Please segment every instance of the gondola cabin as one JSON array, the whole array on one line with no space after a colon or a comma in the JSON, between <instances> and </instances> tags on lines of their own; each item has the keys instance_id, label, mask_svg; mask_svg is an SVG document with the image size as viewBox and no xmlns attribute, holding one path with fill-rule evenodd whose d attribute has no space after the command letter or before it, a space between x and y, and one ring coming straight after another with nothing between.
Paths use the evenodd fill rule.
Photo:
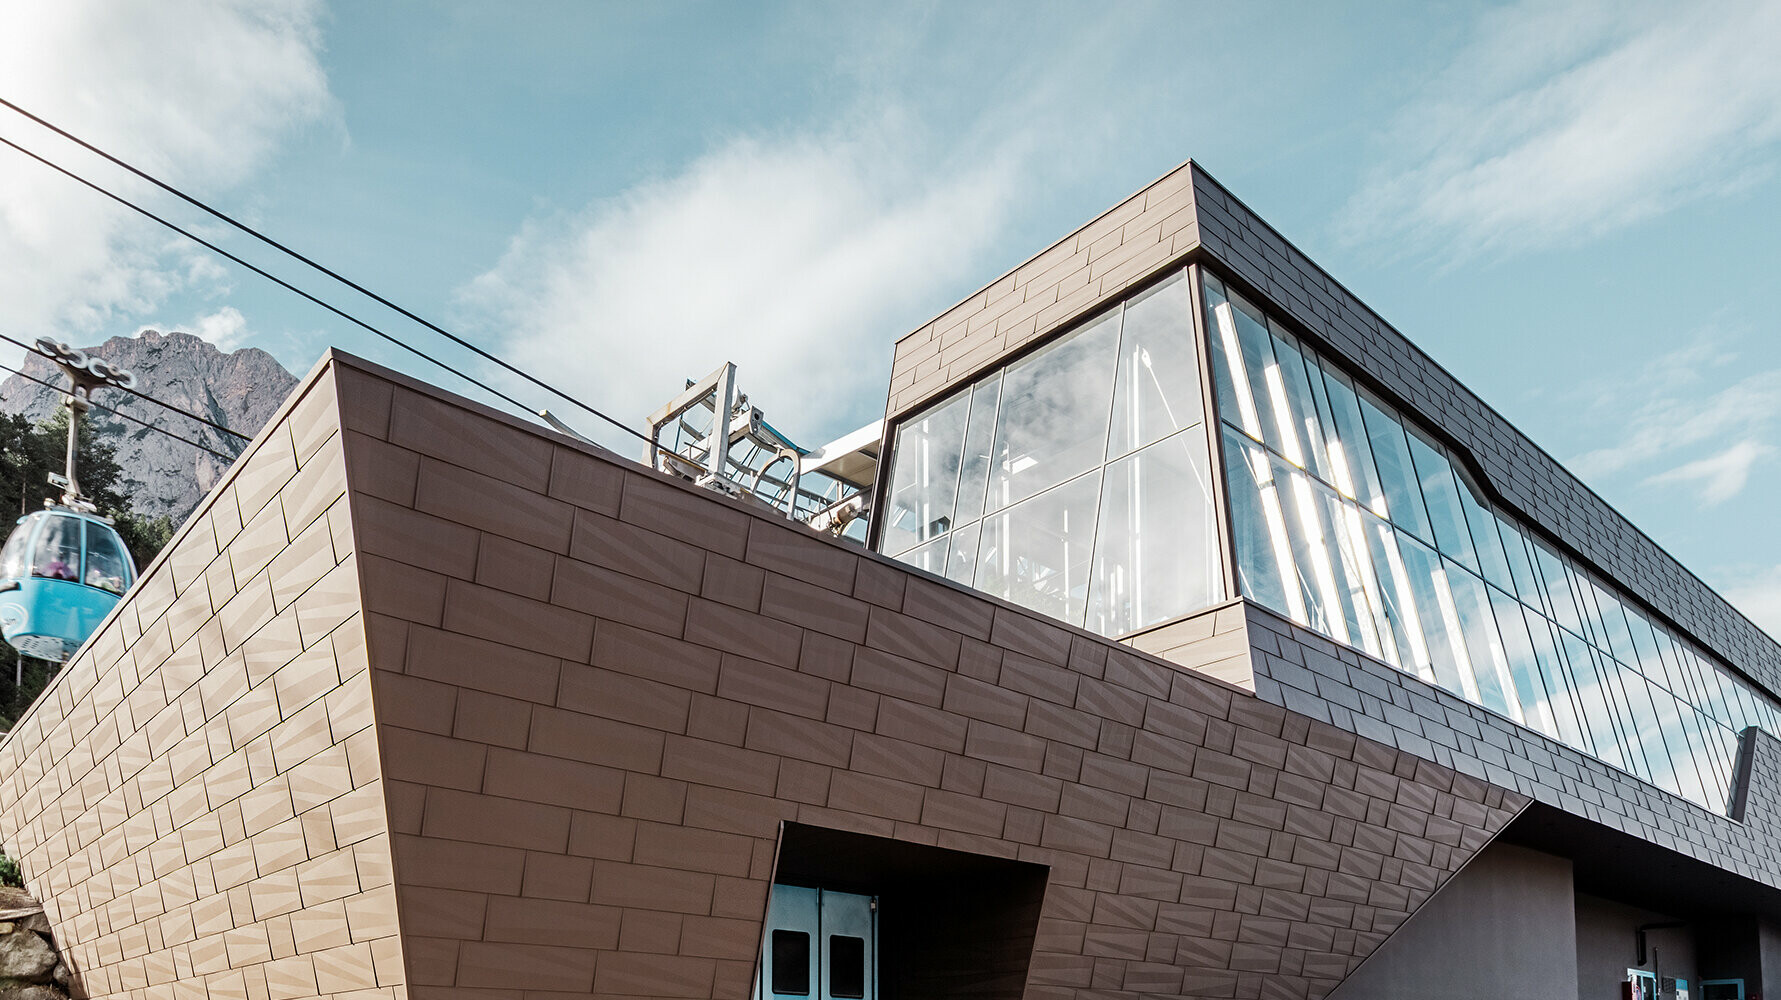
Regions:
<instances>
[{"instance_id":1,"label":"gondola cabin","mask_svg":"<svg viewBox=\"0 0 1781 1000\"><path fill-rule=\"evenodd\" d=\"M116 530L103 518L66 509L53 508L23 516L0 551L0 635L23 655L58 662L64 661L84 643L133 582L136 567Z\"/></svg>"}]
</instances>

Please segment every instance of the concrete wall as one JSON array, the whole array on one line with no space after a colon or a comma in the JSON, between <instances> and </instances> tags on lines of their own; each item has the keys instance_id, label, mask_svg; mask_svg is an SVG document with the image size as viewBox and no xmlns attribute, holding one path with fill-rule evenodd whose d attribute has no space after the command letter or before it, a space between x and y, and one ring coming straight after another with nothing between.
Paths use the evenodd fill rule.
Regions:
<instances>
[{"instance_id":1,"label":"concrete wall","mask_svg":"<svg viewBox=\"0 0 1781 1000\"><path fill-rule=\"evenodd\" d=\"M1523 996L1561 997L1573 993L1578 970L1577 934L1570 861L1500 842L1485 849L1331 995L1333 1000L1487 1000Z\"/></svg>"},{"instance_id":2,"label":"concrete wall","mask_svg":"<svg viewBox=\"0 0 1781 1000\"><path fill-rule=\"evenodd\" d=\"M272 422L79 655L69 663L0 746L0 840L17 855L76 976L75 996L239 1000L280 1000L332 995L400 1000L404 978L359 599L332 376L324 370Z\"/></svg>"},{"instance_id":3,"label":"concrete wall","mask_svg":"<svg viewBox=\"0 0 1781 1000\"><path fill-rule=\"evenodd\" d=\"M1638 968L1689 982L1692 996L1699 997L1699 977L1695 957L1694 931L1692 927L1648 931L1648 955L1642 967L1637 960L1636 930L1643 924L1677 922L1675 917L1580 893L1576 896L1577 997L1582 1000L1618 997L1618 984L1626 981L1628 968Z\"/></svg>"},{"instance_id":4,"label":"concrete wall","mask_svg":"<svg viewBox=\"0 0 1781 1000\"><path fill-rule=\"evenodd\" d=\"M484 998L491 991L741 997L748 988L781 820L1047 866L1049 871L1025 995L1052 999L1104 990L1212 996L1323 996L1501 828L1525 799L1263 702L1238 689L936 579L390 374L339 364L344 433L410 986L416 997ZM1203 612L1206 658L1227 658L1240 607Z\"/></svg>"}]
</instances>

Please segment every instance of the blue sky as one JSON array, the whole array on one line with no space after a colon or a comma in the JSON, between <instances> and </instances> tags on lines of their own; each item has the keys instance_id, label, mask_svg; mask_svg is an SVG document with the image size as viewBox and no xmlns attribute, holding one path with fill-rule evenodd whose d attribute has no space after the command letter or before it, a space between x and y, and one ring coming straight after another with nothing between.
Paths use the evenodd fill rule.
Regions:
<instances>
[{"instance_id":1,"label":"blue sky","mask_svg":"<svg viewBox=\"0 0 1781 1000\"><path fill-rule=\"evenodd\" d=\"M881 413L892 341L1190 155L1680 559L1771 631L1781 631L1781 527L1771 515L1781 478L1781 315L1773 272L1780 259L1781 3L1050 4L324 3L314 0L7 5L0 13L0 91L633 422L691 377L733 358L754 401L795 438L822 441ZM89 342L146 327L191 329L229 346L259 345L300 373L331 343L450 386L450 380L309 305L143 226L5 149L0 154L0 330ZM202 220L9 116L0 132L191 222ZM370 305L330 291L328 298L456 361L426 334Z\"/></svg>"}]
</instances>

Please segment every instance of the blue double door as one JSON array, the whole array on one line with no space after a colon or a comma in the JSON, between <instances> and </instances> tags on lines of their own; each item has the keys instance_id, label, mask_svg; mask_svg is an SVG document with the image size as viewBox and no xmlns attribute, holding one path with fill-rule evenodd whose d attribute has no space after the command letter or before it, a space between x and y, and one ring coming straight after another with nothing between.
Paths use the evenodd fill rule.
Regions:
<instances>
[{"instance_id":1,"label":"blue double door","mask_svg":"<svg viewBox=\"0 0 1781 1000\"><path fill-rule=\"evenodd\" d=\"M877 897L775 883L769 901L757 1000L876 1000L878 975Z\"/></svg>"}]
</instances>

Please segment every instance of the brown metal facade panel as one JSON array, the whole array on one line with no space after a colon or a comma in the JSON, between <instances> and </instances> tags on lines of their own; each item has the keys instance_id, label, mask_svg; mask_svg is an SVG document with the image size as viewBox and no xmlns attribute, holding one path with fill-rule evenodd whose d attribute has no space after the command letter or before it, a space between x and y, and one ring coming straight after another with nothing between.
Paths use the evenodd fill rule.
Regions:
<instances>
[{"instance_id":1,"label":"brown metal facade panel","mask_svg":"<svg viewBox=\"0 0 1781 1000\"><path fill-rule=\"evenodd\" d=\"M1193 200L1193 164L1178 167L1075 232L895 344L886 413L894 420L973 376L986 367L1052 333L1198 246L1197 223Z\"/></svg>"},{"instance_id":2,"label":"brown metal facade panel","mask_svg":"<svg viewBox=\"0 0 1781 1000\"><path fill-rule=\"evenodd\" d=\"M348 483L373 482L351 502L380 513L357 522L378 562L366 617L409 986L418 998L563 993L742 998L749 990L782 820L1045 865L1050 871L1024 995L1058 998L1111 990L1153 995L1322 997L1522 808L1521 796L1255 699L1249 692L920 574L807 530L392 377L342 368L343 391L388 402L351 404L364 426L407 426L406 409L425 410L503 456L514 487L562 482L561 466L607 486L569 497L571 531L534 550L534 573L551 584L525 595L476 583L486 546L509 546L512 532L483 513L455 559L421 543L402 553L411 523L386 508L391 442L369 430L346 440ZM1205 611L1170 641L1172 654L1224 663L1248 624L1236 604ZM474 455L417 436L401 468L474 461Z\"/></svg>"},{"instance_id":3,"label":"brown metal facade panel","mask_svg":"<svg viewBox=\"0 0 1781 1000\"><path fill-rule=\"evenodd\" d=\"M30 890L42 900L80 997L155 998L204 996L275 1000L328 996L401 1000L405 987L383 793L370 707L371 678L360 612L334 370L325 362L308 378L110 618L0 745L0 840L21 863Z\"/></svg>"}]
</instances>

